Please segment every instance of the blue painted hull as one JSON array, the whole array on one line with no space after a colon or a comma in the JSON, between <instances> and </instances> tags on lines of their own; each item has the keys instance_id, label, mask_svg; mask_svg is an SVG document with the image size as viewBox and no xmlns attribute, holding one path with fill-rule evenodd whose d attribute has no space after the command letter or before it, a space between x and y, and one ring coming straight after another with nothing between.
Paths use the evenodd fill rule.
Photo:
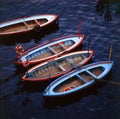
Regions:
<instances>
[{"instance_id":1,"label":"blue painted hull","mask_svg":"<svg viewBox=\"0 0 120 119\"><path fill-rule=\"evenodd\" d=\"M80 68L78 68L72 71L67 74L60 77L51 83L45 90L43 94L44 97L52 97L63 96L71 94L84 89L92 85L96 82L97 79L98 81L102 79L109 73L112 68L113 64L113 61L101 61L103 62L92 63L88 65L86 65Z\"/></svg>"}]
</instances>

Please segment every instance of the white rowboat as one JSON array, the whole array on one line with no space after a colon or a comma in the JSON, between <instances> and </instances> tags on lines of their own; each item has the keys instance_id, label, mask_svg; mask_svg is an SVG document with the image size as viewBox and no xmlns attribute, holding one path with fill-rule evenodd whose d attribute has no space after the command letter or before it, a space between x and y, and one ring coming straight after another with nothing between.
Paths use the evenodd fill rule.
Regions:
<instances>
[{"instance_id":1,"label":"white rowboat","mask_svg":"<svg viewBox=\"0 0 120 119\"><path fill-rule=\"evenodd\" d=\"M81 66L85 64L92 58L93 52L92 50L87 51L87 50L85 51L79 51L66 54L58 58L53 59L53 60L42 63L35 66L28 70L26 73L22 78L23 81L43 81L53 79L58 77L66 73L67 73L73 69L79 66Z\"/></svg>"},{"instance_id":2,"label":"white rowboat","mask_svg":"<svg viewBox=\"0 0 120 119\"><path fill-rule=\"evenodd\" d=\"M81 36L75 35L66 36L59 38L56 39L51 42L46 42L48 43L41 44L30 49L24 52L21 56L22 57L20 57L15 60L15 64L18 65L23 65L25 61L26 62L28 59L29 61L29 65L36 64L40 63L47 60L52 59L61 55L64 53L67 53L74 49L80 45L81 45L84 39L84 35L83 34L79 35Z\"/></svg>"},{"instance_id":3,"label":"white rowboat","mask_svg":"<svg viewBox=\"0 0 120 119\"><path fill-rule=\"evenodd\" d=\"M50 14L45 14L41 15L35 15L33 16L20 18L16 19L1 23L0 26L0 37L3 36L15 35L20 34L20 35L24 33L29 33L34 30L35 31L36 29L36 32L40 32L38 31L41 30L45 28L54 23L56 23L57 19L58 19L58 15Z\"/></svg>"}]
</instances>

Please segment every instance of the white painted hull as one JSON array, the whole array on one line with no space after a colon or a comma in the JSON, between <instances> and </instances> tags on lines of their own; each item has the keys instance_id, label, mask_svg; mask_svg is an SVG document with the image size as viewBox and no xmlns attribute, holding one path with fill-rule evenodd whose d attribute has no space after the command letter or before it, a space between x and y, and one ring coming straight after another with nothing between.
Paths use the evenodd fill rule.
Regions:
<instances>
[{"instance_id":1,"label":"white painted hull","mask_svg":"<svg viewBox=\"0 0 120 119\"><path fill-rule=\"evenodd\" d=\"M82 43L84 39L84 35L82 33L80 36L76 35L65 36L60 38L55 39L54 41L45 43L46 44L41 44L30 49L24 52L21 57L16 60L15 63L17 65L23 65L24 62L26 62L26 60L29 60L29 65L36 64L40 63L47 60L52 59L61 55L64 53L65 53L69 52L77 47L82 44Z\"/></svg>"},{"instance_id":2,"label":"white painted hull","mask_svg":"<svg viewBox=\"0 0 120 119\"><path fill-rule=\"evenodd\" d=\"M28 70L26 73L22 78L23 81L43 81L53 79L58 77L66 73L79 66L79 67L85 64L91 59L93 55L93 51L91 49L88 53L87 49L86 51L78 51L69 53L62 56L58 58L53 59L53 60L42 63L35 66Z\"/></svg>"},{"instance_id":3,"label":"white painted hull","mask_svg":"<svg viewBox=\"0 0 120 119\"><path fill-rule=\"evenodd\" d=\"M30 31L34 30L34 26L37 25L39 25L41 29L53 23L54 21L55 23L58 18L58 16L56 15L50 14L52 15L46 14L44 15L36 15L28 17L25 17L9 21L1 23L0 26L0 36L4 36L15 35L25 33L32 32ZM43 23L42 21L41 23L38 21L36 20L42 20L40 21L44 20L45 22ZM33 23L30 23L31 22Z\"/></svg>"}]
</instances>

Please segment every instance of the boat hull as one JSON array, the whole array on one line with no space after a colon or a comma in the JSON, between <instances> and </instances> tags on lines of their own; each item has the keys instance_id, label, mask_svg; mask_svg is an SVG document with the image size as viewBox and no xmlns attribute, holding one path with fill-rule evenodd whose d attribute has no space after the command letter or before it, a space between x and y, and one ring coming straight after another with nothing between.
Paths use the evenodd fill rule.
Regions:
<instances>
[{"instance_id":1,"label":"boat hull","mask_svg":"<svg viewBox=\"0 0 120 119\"><path fill-rule=\"evenodd\" d=\"M17 58L14 62L14 63L17 67L21 66L19 67L23 67L23 62L25 62L28 58L26 57L29 57L30 61L29 59L29 67L34 66L32 65L38 64L42 62L44 62L48 60L50 60L59 56L61 56L61 55L69 52L81 45L84 39L84 34L79 35L81 36L76 35L72 35L66 36L52 40L49 41L43 44L41 44L30 49L24 52L21 57ZM60 45L56 45L63 42L64 44L68 44L68 46L63 46L66 47L62 49L63 45L62 48ZM38 57L38 52L41 52L45 49L47 52L46 51L43 56L42 52L41 55L40 57L40 53ZM70 41L71 43L74 42L74 44L69 46L70 42L69 44ZM33 57L35 56L36 58L34 58L30 59L30 56ZM33 56L31 55L36 53L36 56L35 55ZM58 47L60 48L55 48L54 47ZM53 48L55 49L53 51ZM48 48L49 46L49 50Z\"/></svg>"},{"instance_id":2,"label":"boat hull","mask_svg":"<svg viewBox=\"0 0 120 119\"><path fill-rule=\"evenodd\" d=\"M62 56L46 62L44 62L35 66L28 70L24 76L22 78L23 81L43 81L47 80L54 79L62 75L67 73L73 69L81 66L87 63L88 62L89 62L93 55L93 51L91 50L89 50L89 54L88 55L88 51L78 51L70 53L63 55Z\"/></svg>"},{"instance_id":3,"label":"boat hull","mask_svg":"<svg viewBox=\"0 0 120 119\"><path fill-rule=\"evenodd\" d=\"M113 64L113 61L101 61L103 62L91 63L93 64L86 65L80 68L76 69L72 71L67 74L60 77L51 83L45 90L43 94L44 97L49 98L56 97L67 96L75 93L79 91L81 91L91 86L96 82L102 79L109 73L112 68ZM71 89L66 89L69 87Z\"/></svg>"},{"instance_id":4,"label":"boat hull","mask_svg":"<svg viewBox=\"0 0 120 119\"><path fill-rule=\"evenodd\" d=\"M20 18L13 20L1 23L0 26L0 38L5 38L12 37L27 35L38 33L42 33L44 31L48 29L46 28L50 28L53 24L57 23L58 17L58 15L50 14L52 15L48 14L45 14L41 15L35 15L33 16ZM45 23L44 22L41 26L40 24L40 28L30 27L29 26L28 24L28 27L30 28L28 28L20 30L19 30L20 28L17 29L17 26L18 28L17 24L19 24L24 23L25 28L27 24L25 23L27 22L29 22L33 20L40 19L44 19L44 17L49 21ZM16 29L12 30L8 30L11 29L12 25L13 26L16 25L16 27L15 27ZM34 24L35 27L37 24ZM51 19L51 20L48 19L52 18Z\"/></svg>"}]
</instances>

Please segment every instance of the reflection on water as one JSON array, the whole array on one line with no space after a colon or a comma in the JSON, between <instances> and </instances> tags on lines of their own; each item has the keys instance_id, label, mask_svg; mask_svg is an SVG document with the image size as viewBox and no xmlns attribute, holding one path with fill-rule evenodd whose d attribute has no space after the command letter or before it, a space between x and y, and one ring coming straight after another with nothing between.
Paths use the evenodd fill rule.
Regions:
<instances>
[{"instance_id":1,"label":"reflection on water","mask_svg":"<svg viewBox=\"0 0 120 119\"><path fill-rule=\"evenodd\" d=\"M76 103L79 101L80 103L80 100L86 97L93 95L98 95L99 91L98 90L104 86L106 85L103 83L98 82L100 83L95 85L90 88L86 88L85 90L79 91L70 95L68 95L61 97L48 98L44 98L44 103L43 103L45 108L48 109L53 109L62 107Z\"/></svg>"},{"instance_id":2,"label":"reflection on water","mask_svg":"<svg viewBox=\"0 0 120 119\"><path fill-rule=\"evenodd\" d=\"M7 37L8 36L4 37L0 37L0 44L10 45L14 45L17 41L17 43L21 43L30 42L32 38L33 40L34 38L34 42L37 43L46 35L48 35L52 33L55 33L58 29L59 31L59 24L57 23L55 24L51 27L45 29L47 30L37 32L33 32L30 34L19 35L15 36Z\"/></svg>"},{"instance_id":3,"label":"reflection on water","mask_svg":"<svg viewBox=\"0 0 120 119\"><path fill-rule=\"evenodd\" d=\"M26 106L33 102L30 98L27 92L26 93L26 94L22 102L22 105L25 106Z\"/></svg>"},{"instance_id":4,"label":"reflection on water","mask_svg":"<svg viewBox=\"0 0 120 119\"><path fill-rule=\"evenodd\" d=\"M112 19L112 15L115 8L115 12L113 13L118 14L120 14L120 1L118 0L99 0L96 6L96 12L100 15L104 15L104 20L107 21L111 21Z\"/></svg>"}]
</instances>

